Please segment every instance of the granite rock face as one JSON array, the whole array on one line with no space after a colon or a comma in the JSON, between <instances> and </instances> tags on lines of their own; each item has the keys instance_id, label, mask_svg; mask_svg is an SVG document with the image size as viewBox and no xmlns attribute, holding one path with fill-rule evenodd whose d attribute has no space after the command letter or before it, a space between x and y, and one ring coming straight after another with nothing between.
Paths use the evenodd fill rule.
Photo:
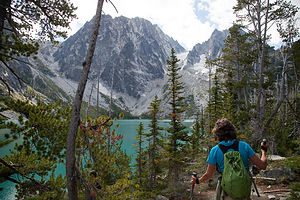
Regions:
<instances>
[{"instance_id":1,"label":"granite rock face","mask_svg":"<svg viewBox=\"0 0 300 200\"><path fill-rule=\"evenodd\" d=\"M100 29L91 69L90 78L94 79L100 74L101 79L106 86L110 88L113 80L113 88L116 92L125 93L132 97L139 98L144 91L145 84L155 79L163 78L164 74L163 68L166 64L166 60L171 52L171 48L174 48L177 53L181 53L185 50L179 43L163 33L159 27L142 18L135 18L131 19L124 17L113 18L108 15L103 15L101 21ZM93 19L86 23L78 32L65 41L57 51L53 54L55 61L59 63L60 72L64 74L66 78L70 79L74 81L78 81L89 42L93 23Z\"/></svg>"}]
</instances>

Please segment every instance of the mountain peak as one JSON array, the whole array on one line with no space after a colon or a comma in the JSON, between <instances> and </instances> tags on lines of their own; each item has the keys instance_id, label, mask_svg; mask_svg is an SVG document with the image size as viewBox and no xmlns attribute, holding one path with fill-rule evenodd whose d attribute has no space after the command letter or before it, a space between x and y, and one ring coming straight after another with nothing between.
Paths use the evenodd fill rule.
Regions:
<instances>
[{"instance_id":1,"label":"mountain peak","mask_svg":"<svg viewBox=\"0 0 300 200\"><path fill-rule=\"evenodd\" d=\"M101 21L93 62L91 67L90 80L96 79L100 72L103 85L109 89L113 83L114 92L127 94L131 97L138 99L143 92L146 84L151 80L163 78L164 74L164 67L172 48L179 53L184 51L184 48L176 41L167 35L156 25L145 19L137 17L132 19L122 16L114 18L108 15L104 15ZM89 41L89 37L92 27L92 23L87 23L84 27L66 41L62 43L61 48L54 53L54 58L58 63L60 71L65 77L76 82L79 80L79 76L82 69L81 64L83 62Z\"/></svg>"},{"instance_id":2,"label":"mountain peak","mask_svg":"<svg viewBox=\"0 0 300 200\"><path fill-rule=\"evenodd\" d=\"M217 55L219 55L221 50L224 48L224 44L223 42L226 38L228 36L229 32L228 30L220 31L216 29L215 29L211 35L211 37L206 41L205 42L196 44L193 48L189 53L187 57L187 65L190 66L200 62L201 60L201 55L205 55L205 57L211 58L213 59L217 57Z\"/></svg>"}]
</instances>

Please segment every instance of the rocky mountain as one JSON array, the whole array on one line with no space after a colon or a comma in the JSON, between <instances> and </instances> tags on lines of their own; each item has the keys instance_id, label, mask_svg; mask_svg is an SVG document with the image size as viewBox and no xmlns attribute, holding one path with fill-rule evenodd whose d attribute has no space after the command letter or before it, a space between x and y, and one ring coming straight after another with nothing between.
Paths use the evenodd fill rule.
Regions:
<instances>
[{"instance_id":1,"label":"rocky mountain","mask_svg":"<svg viewBox=\"0 0 300 200\"><path fill-rule=\"evenodd\" d=\"M185 67L188 67L193 66L198 63L200 63L202 58L198 55L204 55L213 59L220 55L221 51L224 47L224 41L229 34L229 33L228 29L222 32L215 29L211 36L208 40L203 43L199 44L201 43L196 44L193 48L188 54L186 59L186 63Z\"/></svg>"},{"instance_id":2,"label":"rocky mountain","mask_svg":"<svg viewBox=\"0 0 300 200\"><path fill-rule=\"evenodd\" d=\"M100 74L101 79L104 86L110 88L113 80L113 89L119 93L124 93L135 98L139 98L144 91L145 85L152 80L163 78L164 74L163 66L166 64L166 58L169 54L172 47L179 53L184 51L184 48L171 38L162 32L160 28L156 25L152 25L149 21L139 18L130 19L125 17L121 17L113 18L108 15L103 15L101 21L101 25L94 56L90 78L93 80ZM74 81L79 80L82 65L89 42L89 38L92 30L93 20L84 25L77 33L64 42L58 50L54 54L54 61L58 62L59 70L65 77Z\"/></svg>"},{"instance_id":3,"label":"rocky mountain","mask_svg":"<svg viewBox=\"0 0 300 200\"><path fill-rule=\"evenodd\" d=\"M185 84L186 103L191 106L191 111L196 106L205 105L207 100L208 80L208 71L205 67L205 57L214 58L219 55L223 46L223 41L228 34L228 30L222 32L215 30L209 40L203 43L195 45L193 49L188 52L176 41L162 32L162 30L157 26L144 19L138 18L131 19L124 17L119 17L113 18L108 15L103 15L95 52L88 82L86 87L84 100L96 105L97 94L96 90L98 89L100 93L100 106L108 110L109 96L112 95L114 104L121 108L130 112L135 115L139 115L146 112L149 105L156 94L162 99L162 109L167 110L167 104L168 98L166 94L167 83L166 66L166 60L170 58L171 48L175 49L177 56L181 61L179 64L183 68L180 72L182 76L182 80ZM54 47L48 44L42 44L37 59L28 59L33 68L24 67L24 63L16 64L19 71L26 70L26 76L34 80L38 80L39 84L35 81L31 81L35 85L31 86L36 89L37 85L42 85L43 90L39 88L39 92L43 93L56 87L55 93L47 96L55 96L64 100L69 101L66 96L74 96L82 68L82 63L84 60L86 51L88 47L93 21L93 19L83 26L80 30L58 46ZM51 89L47 89L47 85L51 85Z\"/></svg>"}]
</instances>

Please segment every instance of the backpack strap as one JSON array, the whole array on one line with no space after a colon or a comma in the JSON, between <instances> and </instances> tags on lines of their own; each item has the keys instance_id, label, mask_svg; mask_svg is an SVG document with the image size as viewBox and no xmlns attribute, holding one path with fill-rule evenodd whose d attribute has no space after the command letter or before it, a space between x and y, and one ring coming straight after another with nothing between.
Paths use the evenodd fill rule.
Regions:
<instances>
[{"instance_id":1,"label":"backpack strap","mask_svg":"<svg viewBox=\"0 0 300 200\"><path fill-rule=\"evenodd\" d=\"M224 155L229 149L233 149L235 151L239 151L239 142L240 141L236 140L235 141L232 145L228 146L222 145L223 144L218 144L219 147L222 151Z\"/></svg>"},{"instance_id":2,"label":"backpack strap","mask_svg":"<svg viewBox=\"0 0 300 200\"><path fill-rule=\"evenodd\" d=\"M239 151L239 142L240 141L236 140L235 141L232 145L228 146L222 145L223 144L218 144L219 147L223 153L224 154L230 149L234 149L234 151ZM218 171L221 175L222 173L222 171L221 173L220 168L218 164L216 166L217 173Z\"/></svg>"}]
</instances>

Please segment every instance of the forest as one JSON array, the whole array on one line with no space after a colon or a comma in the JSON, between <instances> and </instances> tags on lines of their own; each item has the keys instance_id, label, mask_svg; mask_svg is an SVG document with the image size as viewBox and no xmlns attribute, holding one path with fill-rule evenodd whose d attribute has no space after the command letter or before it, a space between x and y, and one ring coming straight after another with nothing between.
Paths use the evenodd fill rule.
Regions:
<instances>
[{"instance_id":1,"label":"forest","mask_svg":"<svg viewBox=\"0 0 300 200\"><path fill-rule=\"evenodd\" d=\"M70 105L60 101L53 103L42 101L33 102L20 94L16 94L8 83L1 77L1 93L0 112L8 110L18 113L18 124L0 116L0 129L7 128L11 130L0 143L1 147L21 138L24 143L16 144L10 156L0 157L0 182L9 181L16 183L17 190L16 199L33 199L37 200L56 199L89 199L92 192L97 192L96 199L154 199L161 195L170 199L190 199L189 182L186 176L190 177L193 171L199 171L199 166L204 166L209 152L218 142L212 131L216 121L221 118L227 118L236 126L239 139L247 142L258 153L261 141L266 138L270 146L270 154L279 155L288 158L280 164L288 166L298 174L297 178L290 182L291 193L289 199L299 199L300 181L300 95L299 91L300 81L300 41L295 16L299 8L287 1L275 1L237 0L234 11L238 19L229 30L230 34L225 41L225 47L218 58L206 60L206 66L209 71L209 91L198 91L209 94L207 106L196 109L190 133L183 123L183 117L189 106L184 103L184 84L181 80L179 60L173 48L167 62L168 87L166 91L169 111L165 114L160 108L160 99L156 96L148 107L146 115L150 121L149 132L145 132L145 125L141 122L137 128L135 162L122 149L123 135L119 134L117 121L124 119L124 113L109 113L105 115L91 116L82 109L84 92L92 61L100 26L103 4L107 3L114 5L112 1L98 0L95 22L85 59L82 63L83 69L74 100ZM38 50L40 41L49 40L55 45L58 37L67 37L65 29L69 27L71 20L75 18L76 7L68 0L15 1L5 0L0 2L0 53L1 67L13 72L21 84L26 84L18 74L9 66L12 60L22 61L20 57L34 57ZM270 26L276 26L282 42L281 47L276 49L268 45ZM55 175L55 169L60 165L66 169L66 176ZM170 125L166 129L160 126L159 121L166 115ZM31 34L35 29L34 24L38 24L40 28L37 33L38 39ZM164 136L163 129L169 134Z\"/></svg>"}]
</instances>

